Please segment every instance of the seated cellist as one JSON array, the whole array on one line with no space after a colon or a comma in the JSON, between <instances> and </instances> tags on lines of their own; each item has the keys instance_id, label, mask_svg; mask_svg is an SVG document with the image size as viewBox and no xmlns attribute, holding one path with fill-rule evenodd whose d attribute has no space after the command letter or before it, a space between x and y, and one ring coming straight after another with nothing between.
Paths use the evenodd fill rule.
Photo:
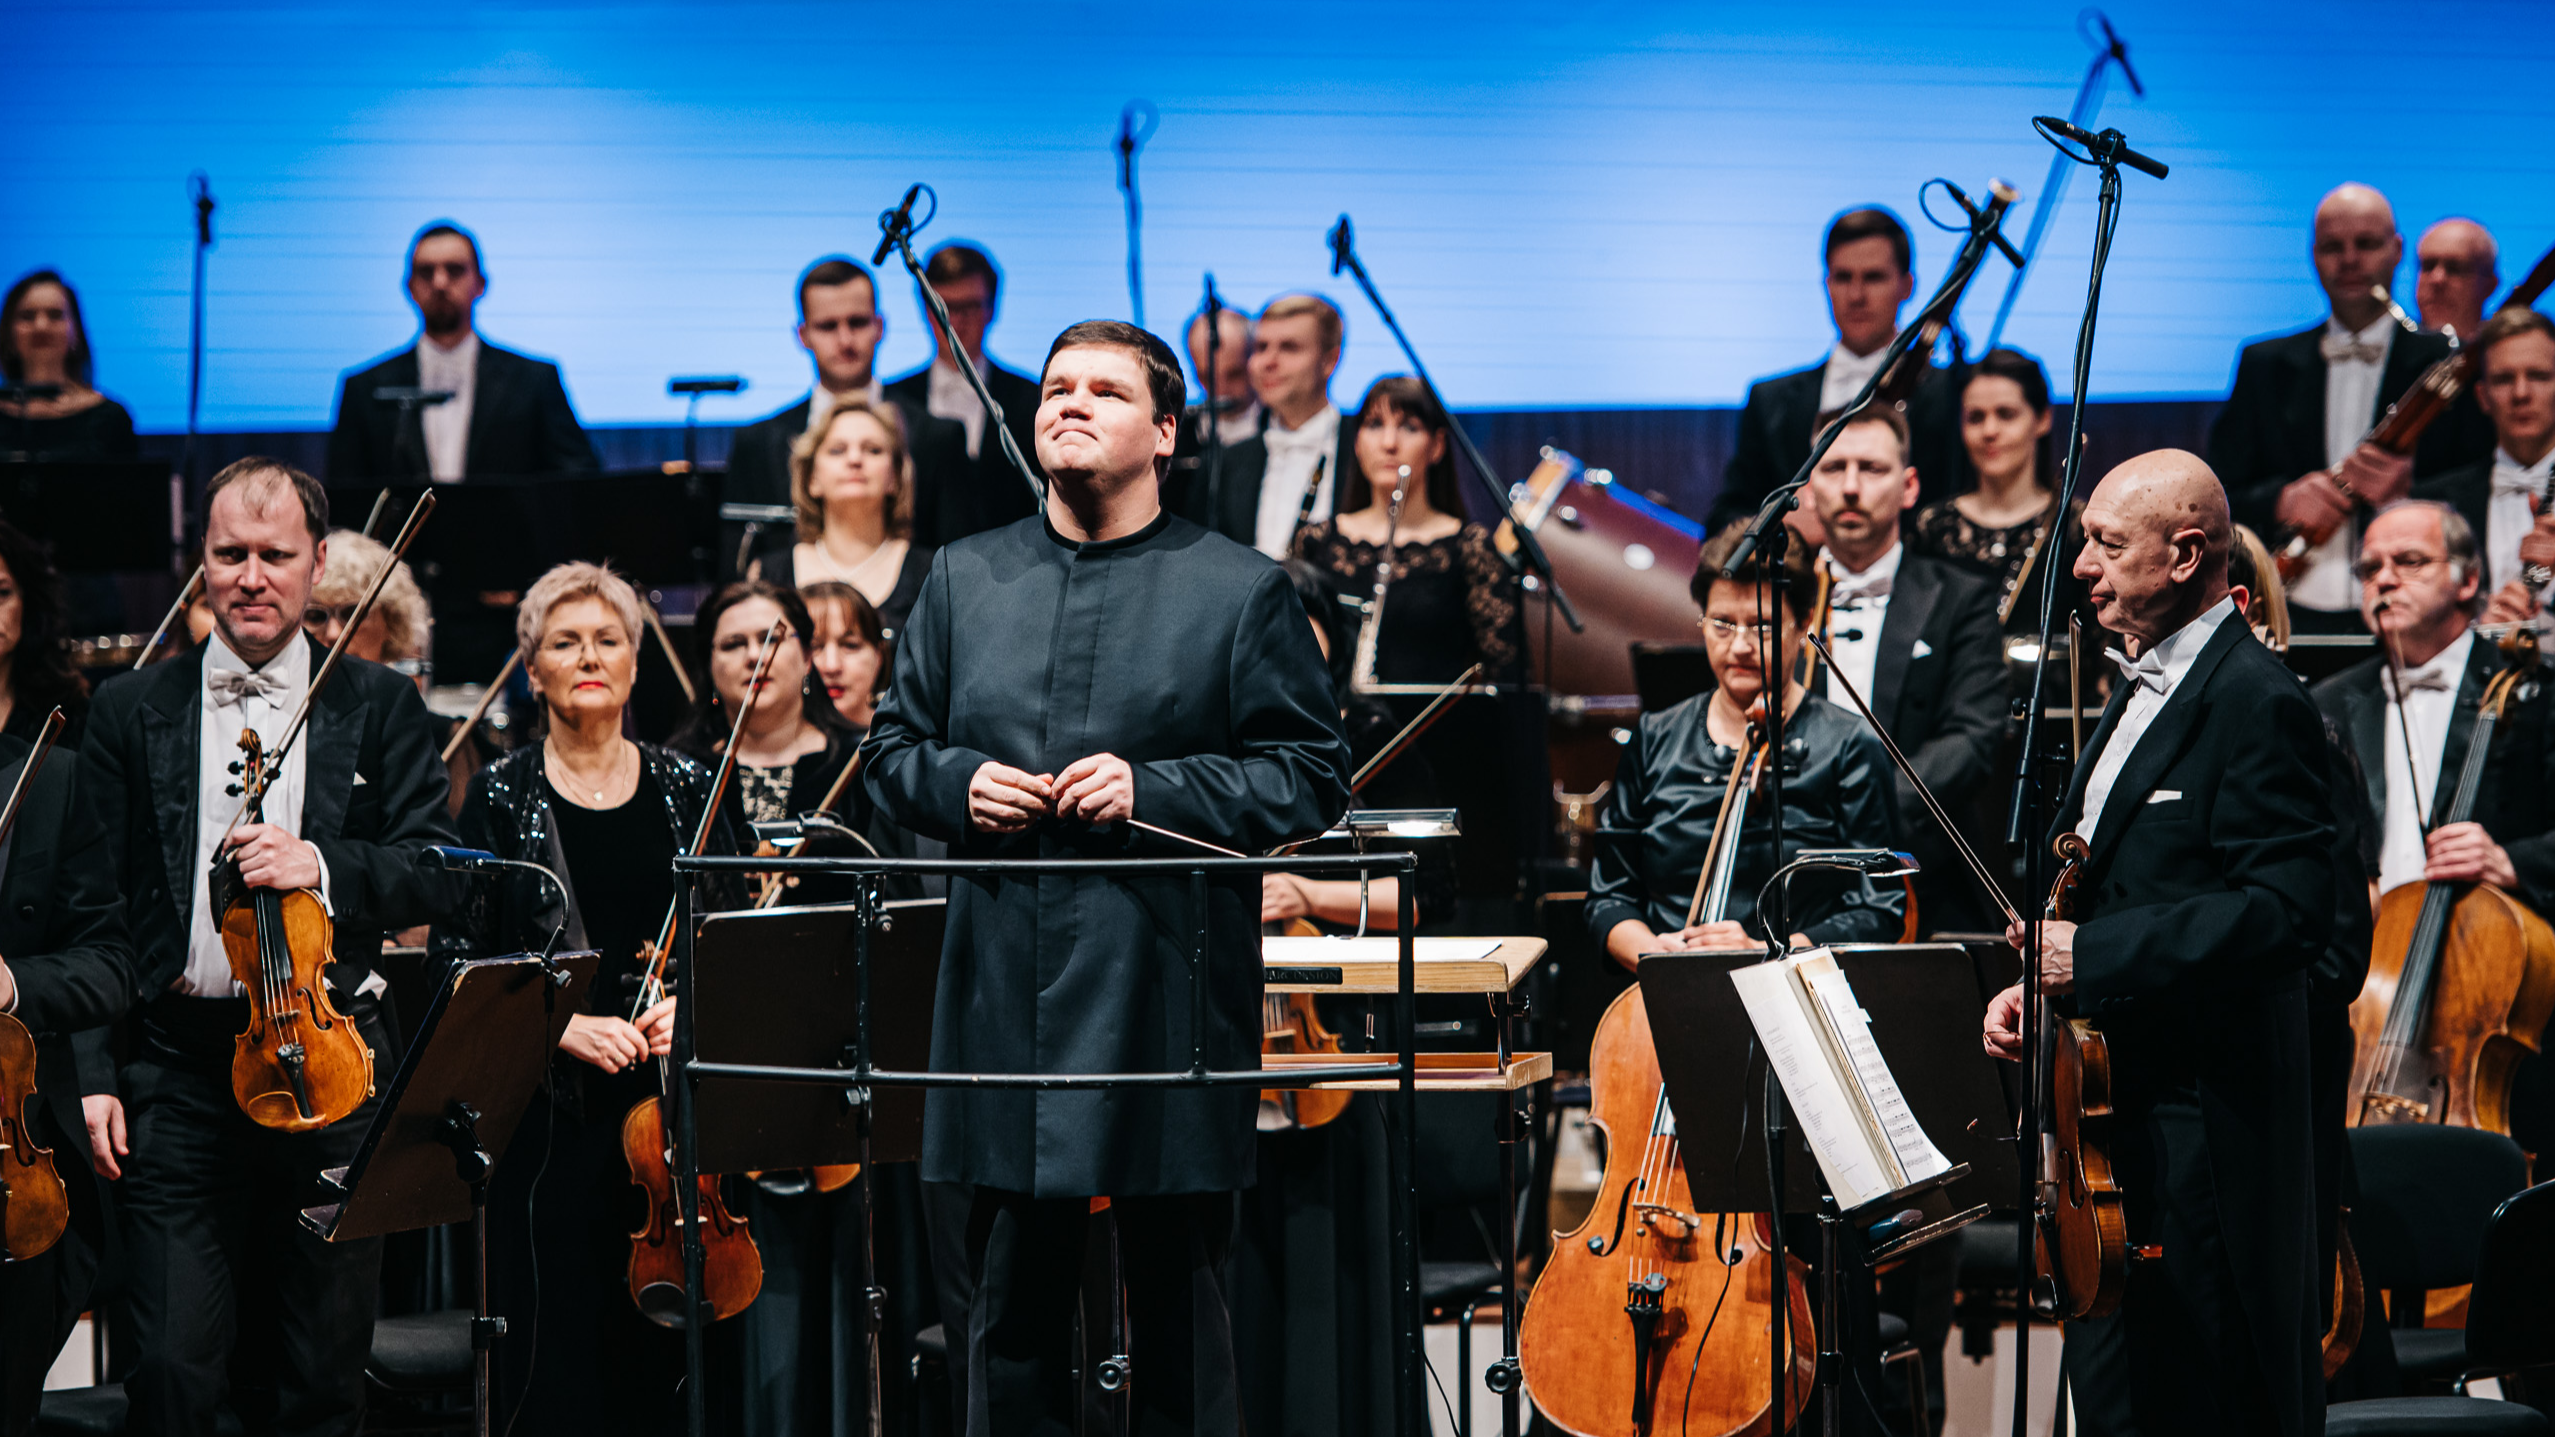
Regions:
<instances>
[{"instance_id":1,"label":"seated cellist","mask_svg":"<svg viewBox=\"0 0 2555 1437\"><path fill-rule=\"evenodd\" d=\"M1747 711L1766 692L1769 649L1758 626L1760 591L1770 580L1753 558L1737 580L1718 577L1746 528L1742 521L1703 544L1693 584L1715 688L1639 719L1601 815L1587 909L1591 933L1617 963L1632 969L1645 952L1748 946L1764 938L1754 912L1758 890L1783 862L1811 848L1895 848L1894 776L1882 744L1857 715L1788 683L1780 853L1762 789L1747 804L1728 907L1723 920L1689 926L1687 917L1728 785L1756 747ZM1903 890L1827 873L1808 873L1794 887L1792 927L1815 942L1893 941L1904 928ZM1770 587L1779 595L1781 672L1793 673L1817 587L1808 556L1797 543Z\"/></svg>"}]
</instances>

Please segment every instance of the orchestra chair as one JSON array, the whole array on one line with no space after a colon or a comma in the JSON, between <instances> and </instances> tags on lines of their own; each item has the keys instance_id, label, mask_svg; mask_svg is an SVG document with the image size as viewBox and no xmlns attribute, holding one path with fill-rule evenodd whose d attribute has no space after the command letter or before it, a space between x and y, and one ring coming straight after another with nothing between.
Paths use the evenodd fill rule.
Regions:
<instances>
[{"instance_id":1,"label":"orchestra chair","mask_svg":"<svg viewBox=\"0 0 2555 1437\"><path fill-rule=\"evenodd\" d=\"M2471 1284L2490 1222L2502 1201L2528 1185L2527 1155L2508 1136L2487 1131L2429 1124L2360 1126L2348 1134L2360 1192L2351 1213L2352 1238L2366 1292L2389 1294L2397 1366L2410 1391L2459 1382L2467 1370L2466 1338L2463 1329L2422 1327L2426 1292Z\"/></svg>"},{"instance_id":2,"label":"orchestra chair","mask_svg":"<svg viewBox=\"0 0 2555 1437\"><path fill-rule=\"evenodd\" d=\"M369 1433L467 1433L473 1429L474 1356L470 1338L471 1311L465 1308L377 1319L366 1368L367 1402L364 1430Z\"/></svg>"},{"instance_id":3,"label":"orchestra chair","mask_svg":"<svg viewBox=\"0 0 2555 1437\"><path fill-rule=\"evenodd\" d=\"M53 1389L43 1394L34 1431L37 1437L121 1437L126 1432L129 1405L122 1382L79 1388ZM217 1409L216 1437L241 1437L244 1428L226 1403Z\"/></svg>"},{"instance_id":4,"label":"orchestra chair","mask_svg":"<svg viewBox=\"0 0 2555 1437\"><path fill-rule=\"evenodd\" d=\"M2446 1252L2469 1215L2453 1204L2510 1171L2519 1150L2499 1135L2424 1125L2353 1130L2354 1157L2361 1165L2362 1204L2354 1209L2354 1239L2367 1283L2434 1281L2448 1269ZM2555 1318L2543 1298L2555 1277L2555 1184L2542 1184L2503 1199L2490 1209L2461 1267L2472 1279L2465 1329L2440 1331L2454 1338L2402 1340L2420 1329L2394 1329L2406 1372L2446 1370L2460 1395L2473 1380L2508 1377L2555 1361ZM2426 1395L2334 1404L2326 1410L2327 1437L2408 1437L2412 1434L2493 1437L2550 1432L2546 1415L2523 1403L2450 1395ZM2407 1193L2445 1200L2443 1211L2391 1207ZM2428 1155L2450 1170L2434 1175L2408 1172L2402 1163ZM2400 1311L2420 1314L2421 1291L2394 1286ZM2363 1246L2361 1214L2369 1213L2371 1242ZM2383 1165L2373 1184L2370 1153Z\"/></svg>"}]
</instances>

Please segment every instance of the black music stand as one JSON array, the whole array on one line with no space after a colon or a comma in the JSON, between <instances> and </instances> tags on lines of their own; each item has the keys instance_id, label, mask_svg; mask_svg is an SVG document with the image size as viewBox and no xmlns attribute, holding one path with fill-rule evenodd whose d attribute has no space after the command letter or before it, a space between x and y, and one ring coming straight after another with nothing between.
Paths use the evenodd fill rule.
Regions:
<instances>
[{"instance_id":1,"label":"black music stand","mask_svg":"<svg viewBox=\"0 0 2555 1437\"><path fill-rule=\"evenodd\" d=\"M491 1432L491 1347L505 1324L488 1309L486 1205L488 1179L509 1141L595 971L597 954L581 950L547 962L539 955L523 954L465 962L441 985L350 1166L321 1174L344 1200L302 1210L302 1223L328 1241L353 1240L470 1220L475 1254L474 1429L483 1437Z\"/></svg>"},{"instance_id":2,"label":"black music stand","mask_svg":"<svg viewBox=\"0 0 2555 1437\"><path fill-rule=\"evenodd\" d=\"M176 548L179 510L170 466L164 461L0 463L0 516L27 534L48 544L56 568L67 574L167 572Z\"/></svg>"},{"instance_id":3,"label":"black music stand","mask_svg":"<svg viewBox=\"0 0 2555 1437\"><path fill-rule=\"evenodd\" d=\"M1969 953L1958 944L1836 945L1830 949L1872 1021L1872 1035L1924 1132L1953 1164L1949 1171L1846 1211L1826 1194L1818 1165L1796 1125L1789 1128L1780 1154L1784 1213L1817 1215L1822 1235L1821 1391L1823 1416L1832 1432L1841 1412L1839 1321L1844 1268L1871 1266L1953 1232L1988 1213L1991 1200L2016 1191L2019 1179L2006 1091L1979 1038L1984 1011ZM1641 958L1639 977L1668 1098L1679 1116L1680 1148L1697 1211L1762 1212L1768 1200L1768 1166L1762 1114L1765 1069L1752 1025L1728 973L1765 958L1762 948L1735 951L1649 954Z\"/></svg>"}]
</instances>

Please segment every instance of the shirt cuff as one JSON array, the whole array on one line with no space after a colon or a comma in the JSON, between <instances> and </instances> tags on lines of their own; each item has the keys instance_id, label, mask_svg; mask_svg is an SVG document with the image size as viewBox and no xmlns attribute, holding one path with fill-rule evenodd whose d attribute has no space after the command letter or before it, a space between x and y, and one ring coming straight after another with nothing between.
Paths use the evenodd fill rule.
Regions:
<instances>
[{"instance_id":1,"label":"shirt cuff","mask_svg":"<svg viewBox=\"0 0 2555 1437\"><path fill-rule=\"evenodd\" d=\"M318 890L333 919L335 912L331 890L330 870L323 855L316 845L304 840L305 847L309 849L319 870L320 875Z\"/></svg>"}]
</instances>

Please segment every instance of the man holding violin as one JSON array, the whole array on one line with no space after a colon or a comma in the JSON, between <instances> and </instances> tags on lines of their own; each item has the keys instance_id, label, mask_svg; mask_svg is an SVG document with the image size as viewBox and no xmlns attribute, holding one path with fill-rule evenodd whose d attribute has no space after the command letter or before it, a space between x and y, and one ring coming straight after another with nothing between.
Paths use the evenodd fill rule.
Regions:
<instances>
[{"instance_id":1,"label":"man holding violin","mask_svg":"<svg viewBox=\"0 0 2555 1437\"><path fill-rule=\"evenodd\" d=\"M2164 449L2125 462L2101 481L2082 516L2087 543L2075 563L2103 626L2123 640L2122 679L2057 811L2057 827L2087 840L2076 921L2041 925L2044 989L2103 1032L2112 1054L2115 1120L2108 1126L2132 1250L2155 1245L2158 1255L2130 1260L2125 1300L2114 1315L2069 1323L2065 1363L2082 1429L2089 1434L2302 1434L2317 1429L2322 1402L2308 1074L2307 979L2334 921L2333 825L2322 720L2304 688L2234 613L2226 577L2231 530L2224 489L2197 455ZM1988 1051L2012 1059L2024 1052L2019 985L1994 999L1984 1023Z\"/></svg>"},{"instance_id":2,"label":"man holding violin","mask_svg":"<svg viewBox=\"0 0 2555 1437\"><path fill-rule=\"evenodd\" d=\"M413 683L386 667L344 657L324 689L311 689L323 652L302 633L301 619L326 560L326 493L311 477L273 460L247 458L208 481L203 575L215 628L195 651L104 683L92 709L82 771L108 836L138 954L130 1054L120 1074L83 1076L91 1154L101 1174L118 1179L132 1247L131 1302L138 1364L127 1381L133 1433L211 1434L235 1342L273 1363L273 1412L241 1413L248 1425L290 1434L356 1433L361 1423L381 1242L326 1243L299 1225L299 1209L322 1200L318 1173L351 1162L378 1098L331 1125L293 1134L252 1123L231 1093L233 1042L250 1021L207 892L213 867L226 849L248 887L316 890L333 913L336 963L326 971L336 1004L374 1053L377 1085L395 1065L370 970L386 932L432 921L449 905L448 880L422 860L427 846L453 842L434 730ZM264 798L263 822L232 826L243 728L273 747L307 697L311 718Z\"/></svg>"}]
</instances>

